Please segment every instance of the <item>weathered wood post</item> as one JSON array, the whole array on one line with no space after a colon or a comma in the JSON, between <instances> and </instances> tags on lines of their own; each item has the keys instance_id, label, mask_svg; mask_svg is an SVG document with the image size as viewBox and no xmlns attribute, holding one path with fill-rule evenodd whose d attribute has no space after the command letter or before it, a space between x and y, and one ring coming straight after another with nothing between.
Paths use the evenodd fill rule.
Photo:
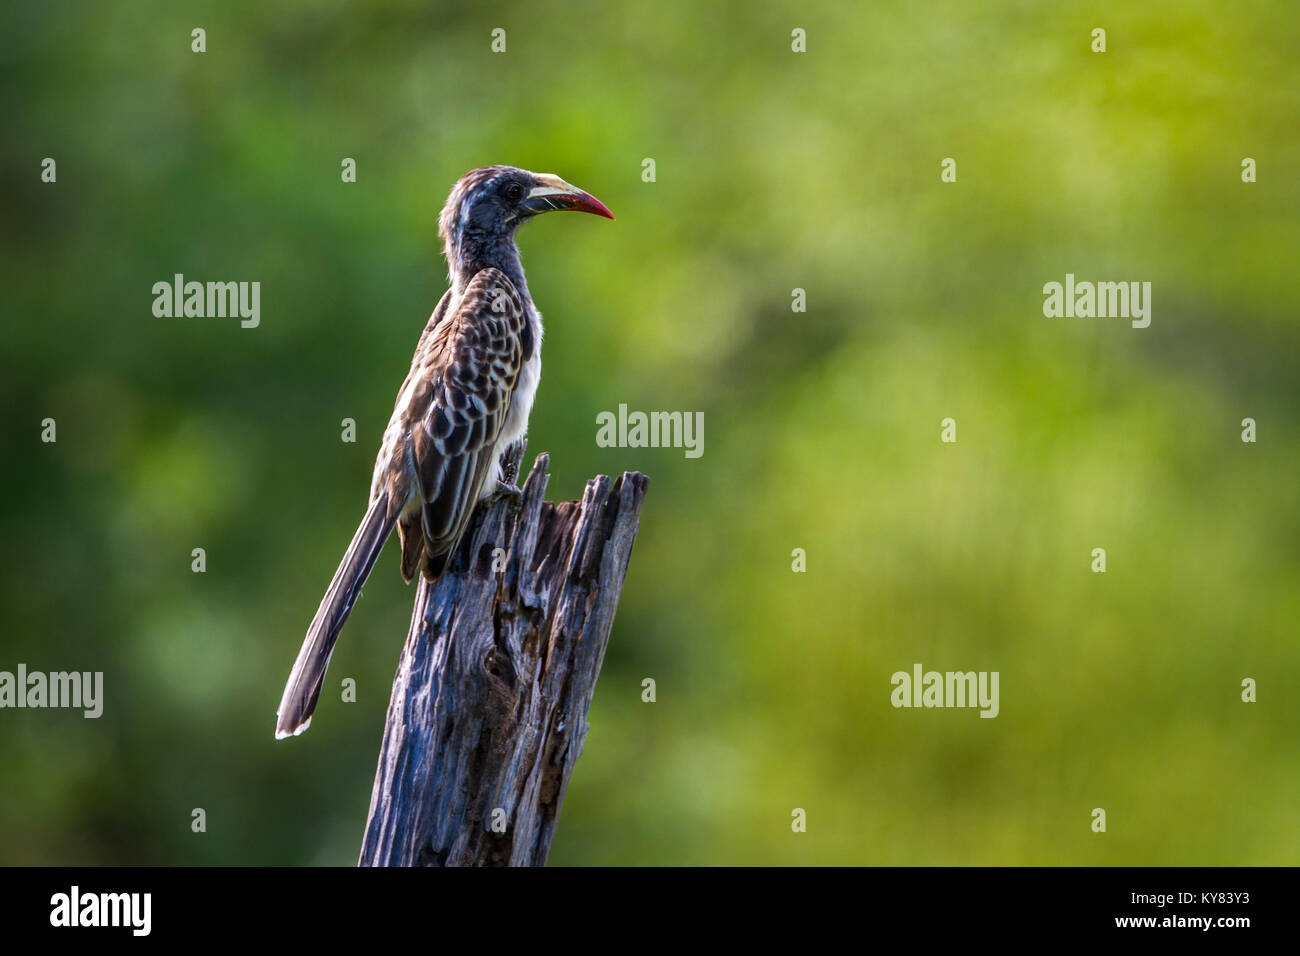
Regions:
<instances>
[{"instance_id":1,"label":"weathered wood post","mask_svg":"<svg viewBox=\"0 0 1300 956\"><path fill-rule=\"evenodd\" d=\"M529 474L520 503L502 499L479 512L435 584L420 579L411 625L395 677L359 865L544 865L567 786L587 733L587 716L629 562L648 479L639 472L591 479L580 502L544 503L549 456L541 453ZM517 473L523 447L506 464Z\"/></svg>"}]
</instances>

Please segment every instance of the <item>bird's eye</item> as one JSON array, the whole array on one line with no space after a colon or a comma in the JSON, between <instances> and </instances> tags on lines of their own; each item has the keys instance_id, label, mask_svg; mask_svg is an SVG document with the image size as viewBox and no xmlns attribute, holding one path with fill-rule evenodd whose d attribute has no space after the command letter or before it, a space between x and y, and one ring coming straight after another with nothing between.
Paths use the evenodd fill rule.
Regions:
<instances>
[{"instance_id":1,"label":"bird's eye","mask_svg":"<svg viewBox=\"0 0 1300 956\"><path fill-rule=\"evenodd\" d=\"M506 186L504 194L507 199L513 202L519 201L524 196L524 187L519 182L512 182Z\"/></svg>"}]
</instances>

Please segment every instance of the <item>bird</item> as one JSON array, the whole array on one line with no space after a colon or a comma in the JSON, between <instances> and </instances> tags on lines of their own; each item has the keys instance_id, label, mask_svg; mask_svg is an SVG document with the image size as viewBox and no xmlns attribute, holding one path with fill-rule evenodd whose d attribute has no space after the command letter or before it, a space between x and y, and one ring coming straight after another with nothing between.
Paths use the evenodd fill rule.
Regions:
<instances>
[{"instance_id":1,"label":"bird","mask_svg":"<svg viewBox=\"0 0 1300 956\"><path fill-rule=\"evenodd\" d=\"M401 573L407 584L418 574L435 581L479 502L505 495L519 499L520 489L502 480L501 453L524 437L541 373L542 321L530 296L515 236L521 225L546 212L569 210L616 218L600 200L554 175L534 173L514 166L498 165L471 170L455 183L441 212L438 229L447 263L449 284L419 338L407 376L401 386L375 462L367 509L320 603L292 669L277 712L276 739L297 736L309 727L337 637L394 527L401 540Z\"/></svg>"}]
</instances>

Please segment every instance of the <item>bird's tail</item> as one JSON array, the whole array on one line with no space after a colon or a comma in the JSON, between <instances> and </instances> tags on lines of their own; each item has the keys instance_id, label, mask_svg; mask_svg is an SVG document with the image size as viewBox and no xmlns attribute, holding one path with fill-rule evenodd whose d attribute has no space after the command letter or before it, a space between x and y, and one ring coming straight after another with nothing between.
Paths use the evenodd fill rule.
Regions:
<instances>
[{"instance_id":1,"label":"bird's tail","mask_svg":"<svg viewBox=\"0 0 1300 956\"><path fill-rule=\"evenodd\" d=\"M389 493L383 492L371 503L352 540L311 623L287 683L277 714L276 739L300 734L307 729L322 688L324 676L336 641L358 595L395 524L399 509L389 509Z\"/></svg>"}]
</instances>

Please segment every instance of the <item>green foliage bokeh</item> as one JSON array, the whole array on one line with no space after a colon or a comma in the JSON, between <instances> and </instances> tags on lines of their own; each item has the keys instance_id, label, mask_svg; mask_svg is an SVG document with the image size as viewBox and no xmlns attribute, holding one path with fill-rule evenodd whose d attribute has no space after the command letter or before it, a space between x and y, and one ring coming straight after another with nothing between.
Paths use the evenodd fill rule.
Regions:
<instances>
[{"instance_id":1,"label":"green foliage bokeh","mask_svg":"<svg viewBox=\"0 0 1300 956\"><path fill-rule=\"evenodd\" d=\"M103 670L106 713L0 710L0 863L352 864L359 846L389 689L412 599L387 551L343 635L313 729L295 742L272 740L274 710L303 631L364 506L374 452L420 329L446 284L435 219L452 181L470 167L501 162L558 174L602 198L619 220L549 216L520 233L524 263L548 333L529 450L552 452L551 497L577 497L589 475L639 469L653 477L637 546L551 860L556 863L1296 864L1300 569L1296 262L1300 251L1300 12L1293 2L743 4L384 3L6 4L1 20L4 185L0 669ZM889 676L918 662L940 670L999 670L1002 713L891 708ZM1043 317L1041 288L1065 276L1153 282L1153 324ZM262 282L262 325L153 317L151 286L173 277ZM628 407L705 412L705 453L595 447L595 415ZM358 680L357 704L331 691L345 675ZM41 158L57 159L57 184L39 182ZM1259 703L1240 702L1242 678L1259 681ZM1089 572L1092 548L1107 548L1107 574ZM57 444L39 442L43 418L58 420ZM1089 831L1092 808L1107 809L1108 833ZM808 53L790 52L791 28L807 30ZM957 159L958 182L940 183L942 158ZM958 443L939 443L944 417L957 420ZM1258 443L1240 442L1242 418L1258 421ZM192 808L207 810L207 834L190 832ZM1109 31L1105 55L1088 49L1096 26ZM342 158L357 159L357 183L340 182ZM791 549L807 550L808 572L791 573ZM490 52L492 28L507 30L507 53ZM808 312L790 312L793 288L807 289ZM190 572L193 547L206 548L207 573ZM1240 181L1245 156L1258 161L1258 183ZM642 678L657 680L657 703L641 703ZM808 832L790 832L794 807L808 811ZM196 26L207 30L207 53L189 51ZM339 441L346 417L357 420L357 443Z\"/></svg>"}]
</instances>

